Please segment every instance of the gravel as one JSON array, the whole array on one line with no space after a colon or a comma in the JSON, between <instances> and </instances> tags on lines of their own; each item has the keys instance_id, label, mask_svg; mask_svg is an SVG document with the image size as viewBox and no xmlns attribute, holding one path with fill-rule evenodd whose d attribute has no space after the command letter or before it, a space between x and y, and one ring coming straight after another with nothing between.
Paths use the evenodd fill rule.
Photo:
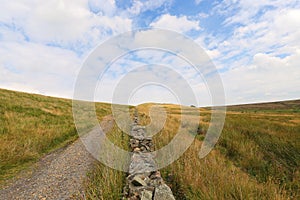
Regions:
<instances>
[{"instance_id":1,"label":"gravel","mask_svg":"<svg viewBox=\"0 0 300 200\"><path fill-rule=\"evenodd\" d=\"M67 199L85 199L84 192L83 182L86 178L86 174L96 161L86 149L80 139L75 141L75 142L44 157L33 167L31 175L22 176L13 180L10 180L9 183L0 190L0 199L7 200L20 199L24 200L31 199L41 199L39 200L52 199L58 200ZM111 122L107 117L105 121Z\"/></svg>"}]
</instances>

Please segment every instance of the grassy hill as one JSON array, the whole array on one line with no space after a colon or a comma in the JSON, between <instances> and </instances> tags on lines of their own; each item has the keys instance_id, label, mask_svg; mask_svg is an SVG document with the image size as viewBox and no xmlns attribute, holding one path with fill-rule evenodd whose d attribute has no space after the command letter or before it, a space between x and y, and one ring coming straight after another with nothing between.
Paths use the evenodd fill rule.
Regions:
<instances>
[{"instance_id":1,"label":"grassy hill","mask_svg":"<svg viewBox=\"0 0 300 200\"><path fill-rule=\"evenodd\" d=\"M237 105L227 106L227 110L232 111L248 111L271 112L300 112L300 100L289 100L285 101L271 102L263 103L247 104Z\"/></svg>"},{"instance_id":2,"label":"grassy hill","mask_svg":"<svg viewBox=\"0 0 300 200\"><path fill-rule=\"evenodd\" d=\"M72 101L67 99L56 98L33 94L12 91L0 89L0 161L0 182L16 175L21 170L28 167L33 163L37 161L40 157L73 141L78 137L73 120L72 107ZM110 104L97 103L96 105L97 113L99 118L110 113Z\"/></svg>"},{"instance_id":3,"label":"grassy hill","mask_svg":"<svg viewBox=\"0 0 300 200\"><path fill-rule=\"evenodd\" d=\"M177 199L298 199L300 187L300 100L257 104L229 106L223 131L215 149L204 159L199 159L198 154L209 124L211 113L209 108L200 108L201 115L199 127L202 131L197 135L196 139L186 152L175 162L161 170L163 177L171 187ZM14 176L21 171L34 163L45 154L64 146L78 138L73 121L71 100L17 92L0 89L0 182ZM115 199L120 197L124 182L125 174L111 169L98 162L94 169L89 172L89 178L86 183L87 199ZM189 114L190 108L164 104L163 107L168 111L167 120L165 126L153 139L157 150L166 145L175 135L179 126L181 115L187 115L192 123L199 123L197 117ZM129 139L115 126L109 134L109 138L122 148L127 149L127 143L123 141ZM149 109L152 104L143 104L138 107L141 122L145 125L150 122ZM96 103L97 115L99 119L106 115L110 114L110 104Z\"/></svg>"}]
</instances>

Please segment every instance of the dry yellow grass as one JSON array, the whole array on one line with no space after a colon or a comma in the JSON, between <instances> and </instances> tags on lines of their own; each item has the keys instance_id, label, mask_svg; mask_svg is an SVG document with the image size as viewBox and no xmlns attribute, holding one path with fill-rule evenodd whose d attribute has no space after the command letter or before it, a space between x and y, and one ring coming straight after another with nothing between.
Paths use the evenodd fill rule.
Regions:
<instances>
[{"instance_id":1,"label":"dry yellow grass","mask_svg":"<svg viewBox=\"0 0 300 200\"><path fill-rule=\"evenodd\" d=\"M64 146L77 139L78 135L73 121L72 106L72 102L71 100L24 93L5 90L0 89L0 175L0 183L16 175L17 173L31 165L42 156L54 150ZM96 105L98 117L100 118L110 113L110 104L103 104L97 103Z\"/></svg>"},{"instance_id":2,"label":"dry yellow grass","mask_svg":"<svg viewBox=\"0 0 300 200\"><path fill-rule=\"evenodd\" d=\"M296 198L296 194L294 190L290 190L290 188L284 189L284 184L278 185L275 178L271 172L266 175L267 179L263 181L258 177L253 176L245 167L256 167L249 164L249 162L253 164L258 160L266 160L265 153L261 146L257 144L255 140L238 140L234 137L232 143L237 145L237 153L242 156L239 160L242 164L233 159L228 156L228 150L219 144L208 156L203 159L199 159L198 154L200 150L202 137L196 136L197 138L185 153L176 161L169 166L161 170L166 180L171 184L172 188L178 199L283 199ZM180 122L180 107L175 105L161 105L167 109L168 117L166 123L163 129L153 137L156 149L159 149L169 143L177 132ZM150 104L138 106L142 123L146 125L150 123L149 112ZM200 109L204 116L200 118L200 124L205 127L210 119L210 114L209 110ZM226 134L234 124L231 120L225 126L225 131L221 134ZM198 123L199 118L196 116L188 116L191 123ZM248 116L248 121L250 116L245 114L239 115L235 113L228 115L237 116L241 119L244 115ZM268 131L276 135L280 135L278 131L269 129ZM183 107L182 111L183 115L187 115L187 108ZM272 120L262 116L263 119L270 120L273 125ZM258 165L259 170L264 170L263 167ZM294 180L293 184L299 184L299 182ZM268 115L267 117L278 117L273 114L272 116ZM255 130L259 130L264 127L260 127ZM251 161L254 157L255 160Z\"/></svg>"},{"instance_id":3,"label":"dry yellow grass","mask_svg":"<svg viewBox=\"0 0 300 200\"><path fill-rule=\"evenodd\" d=\"M259 105L240 110L245 107L230 108L222 134L217 146L205 159L199 159L198 154L205 134L197 135L196 139L184 154L176 161L167 167L161 170L166 179L179 199L299 199L300 182L300 175L299 171L300 159L300 113L296 103L293 103L287 110L280 104L280 110L265 109ZM76 139L77 135L73 121L71 100L61 99L4 90L0 90L0 181L16 175L21 170L30 165L46 153L63 146ZM91 178L87 181L86 188L88 199L116 199L120 198L124 182L124 173L113 170L99 163L89 174ZM190 113L190 108L164 104L168 114L164 129L157 133L153 138L157 150L169 143L177 132L180 122L181 115L185 115L191 123L198 123L199 119ZM116 126L109 135L111 141L122 148L126 149L128 138ZM138 107L141 123L148 124L150 120L148 111L152 104L145 104ZM205 131L210 123L210 110L206 108L201 108L200 126ZM97 115L99 120L104 116L110 113L110 104L96 104Z\"/></svg>"},{"instance_id":4,"label":"dry yellow grass","mask_svg":"<svg viewBox=\"0 0 300 200\"><path fill-rule=\"evenodd\" d=\"M85 187L86 199L93 200L102 200L117 199L121 199L122 197L123 188L125 185L126 172L118 171L107 166L97 161L94 168L88 173L88 179L85 183ZM106 135L112 143L125 150L129 152L129 136L120 129L114 121L113 127ZM133 116L134 109L130 108L131 116Z\"/></svg>"}]
</instances>

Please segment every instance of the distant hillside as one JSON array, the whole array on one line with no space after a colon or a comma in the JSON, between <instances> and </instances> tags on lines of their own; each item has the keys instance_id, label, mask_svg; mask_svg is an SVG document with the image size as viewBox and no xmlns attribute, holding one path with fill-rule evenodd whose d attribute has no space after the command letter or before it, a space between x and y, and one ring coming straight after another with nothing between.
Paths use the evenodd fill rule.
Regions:
<instances>
[{"instance_id":1,"label":"distant hillside","mask_svg":"<svg viewBox=\"0 0 300 200\"><path fill-rule=\"evenodd\" d=\"M296 112L300 112L300 100L289 100L287 101L281 101L275 102L261 103L247 104L237 105L227 106L227 110L232 111L240 111L244 110L253 111L270 111L272 110L277 112L284 111Z\"/></svg>"},{"instance_id":2,"label":"distant hillside","mask_svg":"<svg viewBox=\"0 0 300 200\"><path fill-rule=\"evenodd\" d=\"M169 181L172 190L177 199L284 199L300 199L300 179L299 175L300 157L300 114L299 110L300 100L290 101L243 105L229 106L222 132L215 147L210 154L203 159L199 159L199 151L203 141L206 136L211 119L211 112L206 108L200 108L201 112L201 117L192 114L191 108L182 107L178 105L164 105L168 115L163 129L153 136L155 148L160 149L170 143L172 139L178 136L178 130L189 132L188 126L180 126L181 120L184 117L189 120L189 124L194 124L198 125L196 139L186 152L175 162L161 170L164 179ZM141 121L145 125L151 121L149 114L150 106L149 104L138 105Z\"/></svg>"}]
</instances>

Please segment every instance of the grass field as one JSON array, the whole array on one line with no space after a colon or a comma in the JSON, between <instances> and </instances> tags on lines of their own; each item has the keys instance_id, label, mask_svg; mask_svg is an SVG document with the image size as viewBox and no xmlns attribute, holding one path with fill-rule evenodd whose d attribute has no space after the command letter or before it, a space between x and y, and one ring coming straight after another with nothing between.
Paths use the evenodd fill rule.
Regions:
<instances>
[{"instance_id":1,"label":"grass field","mask_svg":"<svg viewBox=\"0 0 300 200\"><path fill-rule=\"evenodd\" d=\"M56 98L11 91L0 89L0 175L0 183L14 176L21 170L26 168L36 162L40 157L73 141L78 137L73 120L72 107L72 101L66 99ZM110 104L97 103L96 108L99 119L104 116L110 113Z\"/></svg>"},{"instance_id":2,"label":"grass field","mask_svg":"<svg viewBox=\"0 0 300 200\"><path fill-rule=\"evenodd\" d=\"M274 103L228 106L225 125L220 138L214 150L203 159L199 159L198 154L207 130L210 120L211 113L209 108L201 108L200 127L196 139L186 152L174 163L161 170L163 177L171 187L177 199L295 199L299 199L300 181L299 167L300 163L300 101L287 101ZM77 139L72 113L72 101L70 100L16 92L0 89L0 178L1 182L14 176L23 169L31 165L44 155ZM87 199L119 199L122 194L126 174L109 168L100 163L95 163L95 167L88 173L88 179L85 184ZM174 137L179 126L181 115L188 116L190 123L198 124L198 118L189 112L190 108L173 105L163 105L167 112L167 120L164 128L153 137L156 149L163 147ZM112 142L124 149L128 149L128 136L115 126L107 135ZM145 125L150 122L148 110L152 104L143 104L138 107L141 123ZM96 107L98 119L110 114L110 104L97 103Z\"/></svg>"},{"instance_id":3,"label":"grass field","mask_svg":"<svg viewBox=\"0 0 300 200\"><path fill-rule=\"evenodd\" d=\"M300 158L300 112L299 114L300 101L290 101L277 103L237 106L232 106L228 108L225 125L220 138L216 147L208 156L203 159L199 159L198 154L210 120L210 110L206 108L201 109L200 125L202 130L196 137L195 141L179 160L162 170L164 177L172 187L178 199L299 199L300 178L299 174ZM176 133L180 122L181 107L174 105L163 105L168 113L168 117L164 129L154 136L154 143L158 149L169 143ZM151 121L148 115L149 108L152 104L139 105L140 116L143 120L144 126ZM190 121L194 123L198 123L198 117L190 115ZM182 115L189 115L187 108L182 108Z\"/></svg>"}]
</instances>

